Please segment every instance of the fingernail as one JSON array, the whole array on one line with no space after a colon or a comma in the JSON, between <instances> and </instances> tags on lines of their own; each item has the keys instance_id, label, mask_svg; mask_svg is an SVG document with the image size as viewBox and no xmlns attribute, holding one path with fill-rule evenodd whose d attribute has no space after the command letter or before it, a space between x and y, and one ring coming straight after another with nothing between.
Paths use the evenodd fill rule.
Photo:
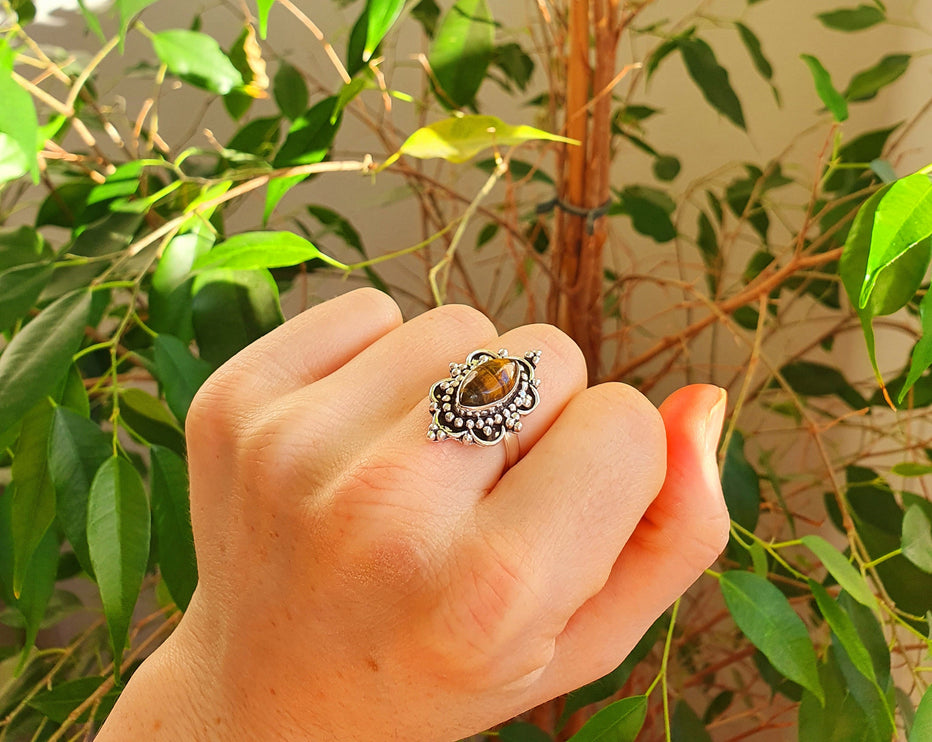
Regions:
<instances>
[{"instance_id":1,"label":"fingernail","mask_svg":"<svg viewBox=\"0 0 932 742\"><path fill-rule=\"evenodd\" d=\"M706 438L706 447L709 454L713 459L717 457L718 446L722 430L727 404L727 394L726 390L720 388L718 398L710 408L706 418L705 434Z\"/></svg>"}]
</instances>

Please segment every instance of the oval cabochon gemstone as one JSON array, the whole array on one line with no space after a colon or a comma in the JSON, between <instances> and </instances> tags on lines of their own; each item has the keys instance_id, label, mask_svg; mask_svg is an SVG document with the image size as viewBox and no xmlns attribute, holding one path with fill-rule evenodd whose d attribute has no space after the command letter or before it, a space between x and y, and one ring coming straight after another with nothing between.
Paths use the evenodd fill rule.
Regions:
<instances>
[{"instance_id":1,"label":"oval cabochon gemstone","mask_svg":"<svg viewBox=\"0 0 932 742\"><path fill-rule=\"evenodd\" d=\"M508 397L515 387L518 379L518 367L515 361L504 358L495 358L482 363L473 370L465 379L459 389L458 401L461 406L471 408L481 408L499 402Z\"/></svg>"}]
</instances>

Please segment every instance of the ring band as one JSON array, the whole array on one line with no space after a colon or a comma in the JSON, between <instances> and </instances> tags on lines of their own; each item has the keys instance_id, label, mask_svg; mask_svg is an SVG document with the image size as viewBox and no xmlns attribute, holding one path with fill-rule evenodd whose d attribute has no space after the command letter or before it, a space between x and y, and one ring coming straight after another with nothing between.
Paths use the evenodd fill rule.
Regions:
<instances>
[{"instance_id":1,"label":"ring band","mask_svg":"<svg viewBox=\"0 0 932 742\"><path fill-rule=\"evenodd\" d=\"M522 357L510 356L504 348L497 353L482 349L469 353L464 364L450 363L450 376L433 384L429 394L432 419L427 435L432 441L457 440L465 444L496 445L523 428L521 417L530 413L536 408L540 400L538 389L541 381L534 375L542 351L529 351Z\"/></svg>"}]
</instances>

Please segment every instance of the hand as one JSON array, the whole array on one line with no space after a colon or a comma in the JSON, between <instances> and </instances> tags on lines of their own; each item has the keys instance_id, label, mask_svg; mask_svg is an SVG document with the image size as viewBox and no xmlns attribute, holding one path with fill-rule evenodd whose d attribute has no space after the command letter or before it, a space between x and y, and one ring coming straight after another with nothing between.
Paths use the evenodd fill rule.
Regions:
<instances>
[{"instance_id":1,"label":"hand","mask_svg":"<svg viewBox=\"0 0 932 742\"><path fill-rule=\"evenodd\" d=\"M498 336L489 320L466 306L443 306L403 324L397 306L379 291L359 290L313 308L247 348L212 376L198 394L187 420L193 523L201 581L176 633L135 674L98 740L454 740L481 731L545 700L593 680L617 666L648 627L715 559L727 540L728 522L714 457L725 407L724 391L708 386L687 387L673 394L658 410L629 385L606 384L587 389L585 364L574 342L554 327L533 324ZM542 350L540 400L518 437L523 457L506 472L503 445L487 448L427 440L427 389L473 349Z\"/></svg>"}]
</instances>

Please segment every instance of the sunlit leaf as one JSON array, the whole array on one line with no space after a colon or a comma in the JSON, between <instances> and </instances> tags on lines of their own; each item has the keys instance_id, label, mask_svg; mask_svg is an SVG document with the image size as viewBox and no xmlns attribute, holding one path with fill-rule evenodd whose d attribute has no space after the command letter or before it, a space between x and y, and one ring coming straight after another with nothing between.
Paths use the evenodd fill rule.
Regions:
<instances>
[{"instance_id":1,"label":"sunlit leaf","mask_svg":"<svg viewBox=\"0 0 932 742\"><path fill-rule=\"evenodd\" d=\"M647 712L648 700L646 696L635 696L614 702L592 716L574 736L569 739L572 742L634 742L643 727Z\"/></svg>"},{"instance_id":2,"label":"sunlit leaf","mask_svg":"<svg viewBox=\"0 0 932 742\"><path fill-rule=\"evenodd\" d=\"M417 130L407 139L398 152L387 159L382 168L390 167L402 154L421 159L441 158L455 163L465 162L484 150L493 147L511 146L534 140L552 141L570 144L579 144L573 140L525 125L511 126L493 116L468 115L444 119Z\"/></svg>"},{"instance_id":3,"label":"sunlit leaf","mask_svg":"<svg viewBox=\"0 0 932 742\"><path fill-rule=\"evenodd\" d=\"M25 161L25 165L34 182L38 183L39 173L37 154L39 126L35 107L31 96L12 79L14 52L5 38L0 38L0 99L4 103L0 107L0 134L6 135L18 148Z\"/></svg>"},{"instance_id":4,"label":"sunlit leaf","mask_svg":"<svg viewBox=\"0 0 932 742\"><path fill-rule=\"evenodd\" d=\"M770 582L750 572L728 571L721 576L720 583L725 602L739 628L783 675L806 688L823 702L824 696L819 680L815 653L806 626L792 608L784 595Z\"/></svg>"},{"instance_id":5,"label":"sunlit leaf","mask_svg":"<svg viewBox=\"0 0 932 742\"><path fill-rule=\"evenodd\" d=\"M828 572L849 595L863 605L873 610L878 610L877 602L864 577L848 560L844 555L824 539L817 535L812 534L804 536L800 541L818 557Z\"/></svg>"},{"instance_id":6,"label":"sunlit leaf","mask_svg":"<svg viewBox=\"0 0 932 742\"><path fill-rule=\"evenodd\" d=\"M903 554L916 566L928 573L932 573L932 524L921 507L916 504L907 509L903 520L902 537L902 544Z\"/></svg>"},{"instance_id":7,"label":"sunlit leaf","mask_svg":"<svg viewBox=\"0 0 932 742\"><path fill-rule=\"evenodd\" d=\"M156 0L116 0L115 4L118 10L120 25L120 50L122 51L130 21L143 10L158 1Z\"/></svg>"},{"instance_id":8,"label":"sunlit leaf","mask_svg":"<svg viewBox=\"0 0 932 742\"><path fill-rule=\"evenodd\" d=\"M366 9L368 14L367 33L362 57L364 62L368 62L377 47L392 27L400 15L406 0L367 0Z\"/></svg>"},{"instance_id":9,"label":"sunlit leaf","mask_svg":"<svg viewBox=\"0 0 932 742\"><path fill-rule=\"evenodd\" d=\"M153 49L161 62L166 65L171 73L197 87L223 95L228 93L235 87L243 84L242 76L214 39L203 33L179 29L161 32L152 36Z\"/></svg>"},{"instance_id":10,"label":"sunlit leaf","mask_svg":"<svg viewBox=\"0 0 932 742\"><path fill-rule=\"evenodd\" d=\"M259 33L261 38L265 39L267 35L268 25L268 19L270 11L274 3L274 0L255 0L257 1Z\"/></svg>"},{"instance_id":11,"label":"sunlit leaf","mask_svg":"<svg viewBox=\"0 0 932 742\"><path fill-rule=\"evenodd\" d=\"M97 472L92 483L88 505L87 537L89 551L109 631L114 658L114 674L118 675L133 610L137 601L149 556L150 532L150 512L144 486L139 474L130 462L121 457L115 456L106 461Z\"/></svg>"},{"instance_id":12,"label":"sunlit leaf","mask_svg":"<svg viewBox=\"0 0 932 742\"><path fill-rule=\"evenodd\" d=\"M211 251L195 261L192 270L196 272L220 268L243 270L292 266L314 259L319 259L334 267L344 269L346 265L323 254L309 241L291 232L247 232L235 236L215 246Z\"/></svg>"}]
</instances>

